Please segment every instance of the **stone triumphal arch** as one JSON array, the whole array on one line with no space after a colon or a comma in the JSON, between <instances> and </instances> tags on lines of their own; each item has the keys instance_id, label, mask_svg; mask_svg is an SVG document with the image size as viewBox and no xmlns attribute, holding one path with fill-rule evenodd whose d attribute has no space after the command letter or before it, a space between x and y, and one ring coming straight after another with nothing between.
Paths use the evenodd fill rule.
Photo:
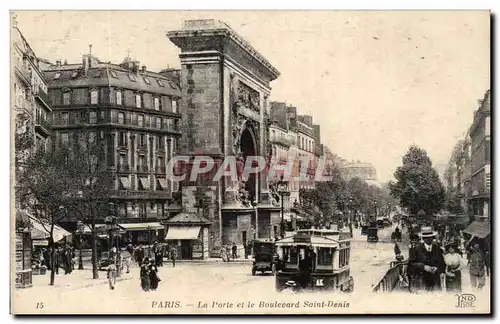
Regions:
<instances>
[{"instance_id":1,"label":"stone triumphal arch","mask_svg":"<svg viewBox=\"0 0 500 324\"><path fill-rule=\"evenodd\" d=\"M183 134L180 144L180 154L202 153L220 160L227 156L236 156L240 164L245 162L246 157L253 155L262 156L267 159L270 155L270 150L267 142L269 121L268 112L269 107L270 83L279 76L279 72L255 49L224 22L213 20L193 20L185 22L182 29L168 32L167 37L180 49L182 100L182 124ZM262 238L274 236L280 222L279 209L271 204L269 198L269 187L265 172L249 178L246 182L240 181L236 184L226 180L211 184L214 200L212 204L213 208L207 215L212 224L210 232L212 249L216 249L220 244L241 244L256 237ZM197 184L190 183L183 186L183 196L188 196L196 190Z\"/></svg>"}]
</instances>

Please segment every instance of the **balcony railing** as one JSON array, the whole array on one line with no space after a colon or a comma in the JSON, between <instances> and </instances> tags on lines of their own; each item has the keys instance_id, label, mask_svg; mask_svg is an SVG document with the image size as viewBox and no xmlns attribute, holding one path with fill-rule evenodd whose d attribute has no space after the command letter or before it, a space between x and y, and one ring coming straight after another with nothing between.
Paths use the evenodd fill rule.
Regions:
<instances>
[{"instance_id":1,"label":"balcony railing","mask_svg":"<svg viewBox=\"0 0 500 324\"><path fill-rule=\"evenodd\" d=\"M23 66L16 65L15 68L15 70L16 72L24 83L29 86L31 85L31 72L30 72Z\"/></svg>"},{"instance_id":2,"label":"balcony railing","mask_svg":"<svg viewBox=\"0 0 500 324\"><path fill-rule=\"evenodd\" d=\"M137 119L125 118L121 118L117 116L108 116L104 118L100 117L95 120L95 123L90 123L89 118L83 118L72 116L68 119L63 119L55 116L53 124L56 126L66 126L70 125L91 124L106 124L119 125L130 126L145 129L164 131L175 132L180 132L178 124L171 124L164 122L160 125L157 125L155 119L153 119L148 122L139 123Z\"/></svg>"},{"instance_id":3,"label":"balcony railing","mask_svg":"<svg viewBox=\"0 0 500 324\"><path fill-rule=\"evenodd\" d=\"M45 119L39 118L36 119L35 125L36 131L41 132L47 135L49 135L50 134L51 126L49 122Z\"/></svg>"},{"instance_id":4,"label":"balcony railing","mask_svg":"<svg viewBox=\"0 0 500 324\"><path fill-rule=\"evenodd\" d=\"M278 144L286 147L290 147L291 145L291 141L287 138L283 136L274 136L276 137L271 137L270 142Z\"/></svg>"},{"instance_id":5,"label":"balcony railing","mask_svg":"<svg viewBox=\"0 0 500 324\"><path fill-rule=\"evenodd\" d=\"M119 172L128 172L130 171L130 167L129 164L125 163L119 163L117 166L118 173Z\"/></svg>"},{"instance_id":6,"label":"balcony railing","mask_svg":"<svg viewBox=\"0 0 500 324\"><path fill-rule=\"evenodd\" d=\"M138 143L137 149L138 148L140 150L147 150L147 144L145 143Z\"/></svg>"},{"instance_id":7,"label":"balcony railing","mask_svg":"<svg viewBox=\"0 0 500 324\"><path fill-rule=\"evenodd\" d=\"M111 195L114 198L123 198L156 199L171 199L171 192L168 190L114 190Z\"/></svg>"},{"instance_id":8,"label":"balcony railing","mask_svg":"<svg viewBox=\"0 0 500 324\"><path fill-rule=\"evenodd\" d=\"M35 98L41 102L43 104L49 109L51 109L50 104L50 100L48 94L44 90L39 87L34 90L34 92Z\"/></svg>"},{"instance_id":9,"label":"balcony railing","mask_svg":"<svg viewBox=\"0 0 500 324\"><path fill-rule=\"evenodd\" d=\"M160 166L162 167L156 167L156 173L159 174L165 174L166 172L166 167L164 166Z\"/></svg>"}]
</instances>

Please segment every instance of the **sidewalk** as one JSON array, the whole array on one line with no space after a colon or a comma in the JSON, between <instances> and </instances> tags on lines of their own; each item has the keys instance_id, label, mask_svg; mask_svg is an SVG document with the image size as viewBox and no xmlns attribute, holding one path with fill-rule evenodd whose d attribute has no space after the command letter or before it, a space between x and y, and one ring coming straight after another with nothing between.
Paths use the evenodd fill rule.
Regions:
<instances>
[{"instance_id":1,"label":"sidewalk","mask_svg":"<svg viewBox=\"0 0 500 324\"><path fill-rule=\"evenodd\" d=\"M54 289L75 290L100 285L104 285L108 284L107 277L107 273L104 271L99 271L99 279L93 279L91 269L79 270L75 270L70 274L65 275L63 270L59 268L59 274L55 276L54 285L50 287L50 270L44 275L33 275L32 279L33 285L31 288L27 288L26 291L36 293L34 290L41 289ZM123 273L121 277L117 278L117 282L126 280L130 280L134 277L133 273L139 269L131 269L131 272L127 274Z\"/></svg>"}]
</instances>

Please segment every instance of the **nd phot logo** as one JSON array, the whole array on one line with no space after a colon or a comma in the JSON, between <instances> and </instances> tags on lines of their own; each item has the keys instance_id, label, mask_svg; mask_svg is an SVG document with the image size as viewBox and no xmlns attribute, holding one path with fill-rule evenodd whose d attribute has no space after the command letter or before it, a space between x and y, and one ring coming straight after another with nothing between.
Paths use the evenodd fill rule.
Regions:
<instances>
[{"instance_id":1,"label":"nd phot logo","mask_svg":"<svg viewBox=\"0 0 500 324\"><path fill-rule=\"evenodd\" d=\"M475 307L474 303L476 300L476 296L473 294L469 294L465 293L467 294L456 294L457 300L456 308L471 308Z\"/></svg>"}]
</instances>

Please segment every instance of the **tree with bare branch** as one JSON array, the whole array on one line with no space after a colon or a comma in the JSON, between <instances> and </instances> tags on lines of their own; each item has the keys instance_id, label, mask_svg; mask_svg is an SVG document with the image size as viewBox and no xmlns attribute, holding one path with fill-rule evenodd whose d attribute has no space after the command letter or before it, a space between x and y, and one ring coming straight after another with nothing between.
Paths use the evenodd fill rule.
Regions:
<instances>
[{"instance_id":1,"label":"tree with bare branch","mask_svg":"<svg viewBox=\"0 0 500 324\"><path fill-rule=\"evenodd\" d=\"M54 244L53 230L55 225L71 216L72 220L81 221L90 227L92 238L92 260L93 278L98 279L96 219L100 216L105 216L105 212L113 187L113 174L105 162L105 146L103 142L96 140L92 132L81 132L73 143L72 147L61 147L48 152L37 152L29 157L18 181L19 193L24 201L29 204L29 209L34 211L34 216L46 229L50 236L49 240L52 256ZM50 280L53 285L53 273Z\"/></svg>"},{"instance_id":2,"label":"tree with bare branch","mask_svg":"<svg viewBox=\"0 0 500 324\"><path fill-rule=\"evenodd\" d=\"M67 196L70 180L67 176L66 166L68 165L68 150L60 150L46 153L41 151L35 152L29 156L23 163L23 167L18 173L16 193L18 198L26 208L27 210L31 211L35 221L39 223L49 235L48 239L49 243L51 268L50 285L54 285L55 271L54 249L55 245L54 236L54 227L65 217L64 206L68 203Z\"/></svg>"}]
</instances>

